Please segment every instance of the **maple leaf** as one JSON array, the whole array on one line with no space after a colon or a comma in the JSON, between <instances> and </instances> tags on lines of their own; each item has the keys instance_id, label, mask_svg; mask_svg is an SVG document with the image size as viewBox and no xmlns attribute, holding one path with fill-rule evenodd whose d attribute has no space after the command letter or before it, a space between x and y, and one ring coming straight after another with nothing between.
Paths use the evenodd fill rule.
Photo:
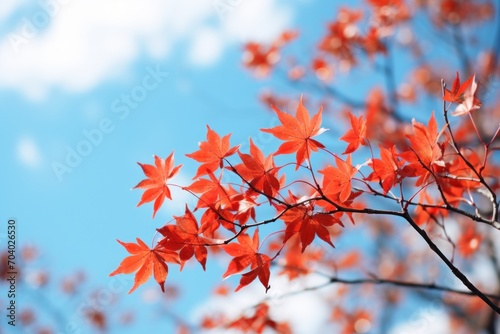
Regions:
<instances>
[{"instance_id":1,"label":"maple leaf","mask_svg":"<svg viewBox=\"0 0 500 334\"><path fill-rule=\"evenodd\" d=\"M174 216L176 223L175 225L167 225L157 230L167 238L160 241L160 245L165 241L166 244L173 243L178 243L179 245L183 245L179 253L179 256L181 264L181 271L185 263L185 262L194 256L201 265L204 271L206 268L206 264L208 252L206 246L203 245L209 241L200 235L203 231L200 230L196 218L186 204L185 213L183 216Z\"/></svg>"},{"instance_id":2,"label":"maple leaf","mask_svg":"<svg viewBox=\"0 0 500 334\"><path fill-rule=\"evenodd\" d=\"M268 328L273 329L275 333L287 334L291 334L292 331L288 323L284 322L278 322L270 318L269 306L265 303L259 303L255 308L255 314L252 316L242 316L234 321L225 326L229 329L238 329L244 332L248 332L261 334Z\"/></svg>"},{"instance_id":3,"label":"maple leaf","mask_svg":"<svg viewBox=\"0 0 500 334\"><path fill-rule=\"evenodd\" d=\"M144 164L138 163L142 169L147 178L139 182L133 189L139 188L142 189L146 189L142 196L140 201L136 206L140 206L145 203L155 200L154 205L153 218L158 210L164 202L165 197L171 200L172 199L170 190L167 184L167 181L175 176L183 165L174 166L174 152L173 152L164 160L155 155L154 154L155 165Z\"/></svg>"},{"instance_id":4,"label":"maple leaf","mask_svg":"<svg viewBox=\"0 0 500 334\"><path fill-rule=\"evenodd\" d=\"M399 175L402 168L405 163L399 159L396 152L395 145L389 150L381 146L380 147L380 151L381 159L373 159L369 165L372 167L373 171L366 179L369 181L379 181L383 189L385 194L395 185L400 182Z\"/></svg>"},{"instance_id":5,"label":"maple leaf","mask_svg":"<svg viewBox=\"0 0 500 334\"><path fill-rule=\"evenodd\" d=\"M279 61L280 57L279 48L274 45L268 46L264 46L258 43L250 42L244 46L243 60L244 66L245 66L251 69L255 69L257 76L261 77L266 76L270 73L273 66Z\"/></svg>"},{"instance_id":6,"label":"maple leaf","mask_svg":"<svg viewBox=\"0 0 500 334\"><path fill-rule=\"evenodd\" d=\"M203 208L208 208L201 218L201 230L205 236L213 238L215 232L221 224L227 229L235 233L235 217L230 211L231 209L239 207L239 203L240 198L237 198L238 194L231 186L224 187L212 172L208 173L210 179L201 178L193 182L190 186L184 189L193 192L202 194L199 198L196 209Z\"/></svg>"},{"instance_id":7,"label":"maple leaf","mask_svg":"<svg viewBox=\"0 0 500 334\"><path fill-rule=\"evenodd\" d=\"M307 246L311 244L316 235L321 239L333 247L334 247L330 237L330 231L325 227L337 224L343 226L342 222L330 214L320 213L313 213L313 204L310 203L298 206L286 210L280 217L287 225L285 232L284 243L295 234L299 234L302 247L301 251L304 252Z\"/></svg>"},{"instance_id":8,"label":"maple leaf","mask_svg":"<svg viewBox=\"0 0 500 334\"><path fill-rule=\"evenodd\" d=\"M481 107L481 103L475 96L477 88L477 84L475 81L475 76L472 76L472 81L470 85L463 94L462 101L451 114L453 116L461 116L470 113L470 111L478 109Z\"/></svg>"},{"instance_id":9,"label":"maple leaf","mask_svg":"<svg viewBox=\"0 0 500 334\"><path fill-rule=\"evenodd\" d=\"M250 138L250 154L245 154L238 152L239 155L243 163L234 166L234 168L238 174L254 188L259 191L261 191L268 196L269 200L274 196L281 186L276 176L279 168L276 168L273 159L273 155L269 155L266 159L261 151L253 142Z\"/></svg>"},{"instance_id":10,"label":"maple leaf","mask_svg":"<svg viewBox=\"0 0 500 334\"><path fill-rule=\"evenodd\" d=\"M335 156L337 167L329 166L318 172L324 175L323 186L324 192L327 193L335 194L339 193L339 200L342 202L346 202L349 198L351 194L352 190L352 186L351 181L354 176L357 172L356 168L352 166L352 159L350 153L345 162L341 159Z\"/></svg>"},{"instance_id":11,"label":"maple leaf","mask_svg":"<svg viewBox=\"0 0 500 334\"><path fill-rule=\"evenodd\" d=\"M462 95L471 83L471 78L461 85L460 81L459 74L460 73L456 72L456 76L453 83L451 90L445 88L443 99L444 100L448 102L454 103L455 102L460 102Z\"/></svg>"},{"instance_id":12,"label":"maple leaf","mask_svg":"<svg viewBox=\"0 0 500 334\"><path fill-rule=\"evenodd\" d=\"M239 146L230 147L230 133L222 138L213 130L207 125L207 141L199 142L199 150L190 154L186 154L186 156L202 163L199 167L196 174L192 179L195 179L210 172L214 172L219 168L223 168L223 160L233 154L238 150Z\"/></svg>"},{"instance_id":13,"label":"maple leaf","mask_svg":"<svg viewBox=\"0 0 500 334\"><path fill-rule=\"evenodd\" d=\"M322 107L311 119L309 112L304 106L301 98L297 108L295 117L281 111L273 106L273 108L282 124L273 128L267 129L261 129L261 131L272 134L279 139L285 141L278 149L274 155L287 154L296 152L296 171L301 163L310 157L311 150L317 152L319 148L323 148L326 146L311 138L322 133L328 129L320 128L322 120Z\"/></svg>"},{"instance_id":14,"label":"maple leaf","mask_svg":"<svg viewBox=\"0 0 500 334\"><path fill-rule=\"evenodd\" d=\"M443 158L444 146L439 144L438 142L441 132L438 133L437 123L434 117L434 113L432 113L427 126L414 120L412 122L414 135L406 135L409 140L411 149L398 155L410 163L403 168L402 173L406 176L419 176L419 178L416 182L416 186L419 186L423 184L427 181L431 174L428 169L433 170L433 166L446 167Z\"/></svg>"},{"instance_id":15,"label":"maple leaf","mask_svg":"<svg viewBox=\"0 0 500 334\"><path fill-rule=\"evenodd\" d=\"M442 190L447 196L448 202L457 202L457 204L462 201L464 193L469 193L471 190L480 188L482 185L479 180L476 179L475 171L482 170L483 177L489 174L488 166L483 169L483 160L476 151L470 150L466 150L461 148L460 151L465 160L460 155L455 155L452 160L446 162L446 169L441 173L444 177L439 178L438 181Z\"/></svg>"},{"instance_id":16,"label":"maple leaf","mask_svg":"<svg viewBox=\"0 0 500 334\"><path fill-rule=\"evenodd\" d=\"M254 42L247 43L244 47L243 60L244 66L255 70L255 74L260 77L267 76L271 71L273 67L280 59L280 49L298 36L298 31L285 31L270 45L267 46Z\"/></svg>"},{"instance_id":17,"label":"maple leaf","mask_svg":"<svg viewBox=\"0 0 500 334\"><path fill-rule=\"evenodd\" d=\"M125 258L120 264L118 268L108 275L113 276L119 274L128 274L136 272L133 286L128 293L132 293L135 289L147 281L153 272L154 278L164 293L164 284L168 274L168 267L166 262L176 263L180 263L178 255L174 250L157 245L154 249L150 249L141 239L137 238L137 243L127 243L117 240L131 255Z\"/></svg>"},{"instance_id":18,"label":"maple leaf","mask_svg":"<svg viewBox=\"0 0 500 334\"><path fill-rule=\"evenodd\" d=\"M453 83L451 90L445 89L443 99L448 102L455 103L459 103L455 110L450 114L453 116L459 116L464 115L468 113L473 110L478 109L481 105L481 103L475 96L477 88L477 84L475 81L475 75L471 76L467 81L462 84L460 82L459 74L457 71L456 77Z\"/></svg>"},{"instance_id":19,"label":"maple leaf","mask_svg":"<svg viewBox=\"0 0 500 334\"><path fill-rule=\"evenodd\" d=\"M242 275L239 286L234 290L237 291L249 284L258 277L260 281L266 289L266 293L270 286L269 287L270 270L270 264L271 260L269 256L258 252L259 246L259 238L258 229L256 229L252 239L248 234L244 233L240 234L237 238L238 243L230 243L221 247L230 255L234 257L229 264L227 269L223 276L225 278L238 273L250 266L250 271Z\"/></svg>"},{"instance_id":20,"label":"maple leaf","mask_svg":"<svg viewBox=\"0 0 500 334\"><path fill-rule=\"evenodd\" d=\"M362 12L341 8L338 13L337 20L329 24L328 34L320 41L319 49L339 58L343 60L347 61L346 67L356 63L354 52L354 47L358 45L360 41L359 30L356 24L362 16Z\"/></svg>"},{"instance_id":21,"label":"maple leaf","mask_svg":"<svg viewBox=\"0 0 500 334\"><path fill-rule=\"evenodd\" d=\"M345 134L339 139L349 143L346 149L342 154L348 154L353 152L361 145L366 145L366 133L367 125L366 119L363 119L363 115L357 118L349 112L349 115L352 128L345 133Z\"/></svg>"},{"instance_id":22,"label":"maple leaf","mask_svg":"<svg viewBox=\"0 0 500 334\"><path fill-rule=\"evenodd\" d=\"M219 179L211 172L207 172L209 179L201 178L195 181L185 189L192 192L202 194L199 199L196 209L204 207L213 207L214 204L227 205L231 203L229 199L230 195L236 192L230 187L224 187L221 183Z\"/></svg>"}]
</instances>

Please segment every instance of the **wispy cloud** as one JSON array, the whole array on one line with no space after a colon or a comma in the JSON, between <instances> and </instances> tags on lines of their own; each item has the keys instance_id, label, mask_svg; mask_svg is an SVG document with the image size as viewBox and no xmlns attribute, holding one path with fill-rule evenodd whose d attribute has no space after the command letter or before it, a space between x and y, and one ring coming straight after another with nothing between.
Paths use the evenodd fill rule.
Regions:
<instances>
[{"instance_id":1,"label":"wispy cloud","mask_svg":"<svg viewBox=\"0 0 500 334\"><path fill-rule=\"evenodd\" d=\"M43 97L51 87L58 86L71 91L85 91L103 82L123 75L139 57L164 59L187 46L188 61L196 65L208 65L217 62L228 45L246 39L271 39L290 24L291 12L277 0L270 1L262 0L243 1L228 14L224 20L217 19L217 13L210 1L202 0L171 1L157 0L129 0L125 6L120 0L99 1L95 0L54 1L52 7L38 5L22 18L14 28L0 39L0 86L17 89L34 98ZM6 1L0 7L0 15L8 16L16 10L12 1Z\"/></svg>"}]
</instances>

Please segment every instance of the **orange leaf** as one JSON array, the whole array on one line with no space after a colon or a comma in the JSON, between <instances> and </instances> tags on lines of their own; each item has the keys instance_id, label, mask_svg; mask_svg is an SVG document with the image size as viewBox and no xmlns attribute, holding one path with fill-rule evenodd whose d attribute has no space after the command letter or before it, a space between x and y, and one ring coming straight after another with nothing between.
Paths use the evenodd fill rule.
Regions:
<instances>
[{"instance_id":1,"label":"orange leaf","mask_svg":"<svg viewBox=\"0 0 500 334\"><path fill-rule=\"evenodd\" d=\"M208 242L204 237L200 236L201 232L198 225L196 218L186 204L185 213L183 216L174 216L176 223L175 225L166 225L158 230L163 236L168 237L159 242L162 244L164 240L166 244L175 243L182 245L179 255L181 263L181 271L185 263L185 262L194 256L205 271L208 252L206 246L203 245Z\"/></svg>"},{"instance_id":2,"label":"orange leaf","mask_svg":"<svg viewBox=\"0 0 500 334\"><path fill-rule=\"evenodd\" d=\"M207 141L199 142L199 150L190 154L186 154L186 156L202 163L199 167L196 174L192 179L195 179L210 172L215 172L219 168L223 168L223 160L227 157L232 155L238 150L239 146L237 146L230 148L230 133L222 138L207 125Z\"/></svg>"},{"instance_id":3,"label":"orange leaf","mask_svg":"<svg viewBox=\"0 0 500 334\"><path fill-rule=\"evenodd\" d=\"M179 263L179 259L176 252L157 245L154 249L150 249L141 239L137 238L137 244L133 243L127 243L117 240L131 255L125 258L120 264L118 268L108 275L113 276L119 274L129 274L136 272L134 284L129 293L130 294L138 287L147 281L153 272L154 278L164 292L164 284L168 274L168 267L166 262Z\"/></svg>"},{"instance_id":4,"label":"orange leaf","mask_svg":"<svg viewBox=\"0 0 500 334\"><path fill-rule=\"evenodd\" d=\"M174 154L173 152L164 160L154 155L155 162L155 166L138 163L147 177L148 178L143 180L133 188L146 189L142 196L140 202L136 205L138 206L151 201L155 200L154 205L153 218L158 210L164 202L165 197L171 200L171 193L169 188L167 185L167 181L175 176L179 171L182 165L174 166Z\"/></svg>"},{"instance_id":5,"label":"orange leaf","mask_svg":"<svg viewBox=\"0 0 500 334\"><path fill-rule=\"evenodd\" d=\"M455 110L450 114L453 116L458 116L465 115L471 111L477 109L481 106L481 103L475 96L477 88L477 84L475 80L475 75L471 76L467 81L461 84L458 72L457 71L456 77L453 83L451 90L445 89L443 100L453 103L459 103Z\"/></svg>"},{"instance_id":6,"label":"orange leaf","mask_svg":"<svg viewBox=\"0 0 500 334\"><path fill-rule=\"evenodd\" d=\"M335 156L337 167L329 166L318 172L325 176L323 183L323 188L325 193L335 194L339 193L339 198L341 202L346 202L349 198L351 194L352 190L352 186L351 181L354 176L357 172L356 168L352 166L351 161L351 155L349 154L346 162Z\"/></svg>"},{"instance_id":7,"label":"orange leaf","mask_svg":"<svg viewBox=\"0 0 500 334\"><path fill-rule=\"evenodd\" d=\"M272 134L279 139L285 141L276 151L275 155L296 153L296 171L302 162L310 158L311 151L318 151L319 148L323 148L326 146L311 138L325 132L328 129L320 128L322 120L322 108L311 118L309 112L304 106L301 98L294 117L272 106L277 115L282 125L269 129L261 129L261 131Z\"/></svg>"},{"instance_id":8,"label":"orange leaf","mask_svg":"<svg viewBox=\"0 0 500 334\"><path fill-rule=\"evenodd\" d=\"M249 284L258 277L261 282L266 289L266 292L269 288L270 268L271 259L265 254L258 253L259 243L259 238L258 229L256 229L252 238L247 234L243 233L238 236L238 243L230 243L221 247L230 255L234 257L229 264L227 269L223 276L225 278L238 273L250 266L251 271L248 272L242 275L239 286L234 290L237 291Z\"/></svg>"},{"instance_id":9,"label":"orange leaf","mask_svg":"<svg viewBox=\"0 0 500 334\"><path fill-rule=\"evenodd\" d=\"M275 166L272 155L265 158L261 150L253 143L252 139L250 139L250 154L243 154L238 152L243 163L234 166L234 168L241 177L257 190L262 192L270 198L274 196L281 186L277 176L278 168Z\"/></svg>"},{"instance_id":10,"label":"orange leaf","mask_svg":"<svg viewBox=\"0 0 500 334\"><path fill-rule=\"evenodd\" d=\"M360 145L366 145L366 130L367 128L366 123L366 119L363 119L363 115L357 118L353 115L349 113L350 120L352 128L345 133L345 134L339 139L349 143L348 147L346 149L343 154L353 153Z\"/></svg>"},{"instance_id":11,"label":"orange leaf","mask_svg":"<svg viewBox=\"0 0 500 334\"><path fill-rule=\"evenodd\" d=\"M441 132L438 133L438 127L434 116L433 112L427 126L414 120L413 121L413 135L406 135L409 140L411 149L398 155L409 163L402 172L407 176L420 176L416 182L416 186L419 186L425 183L431 175L428 169L433 170L434 166L445 167L443 159L443 146L438 143Z\"/></svg>"},{"instance_id":12,"label":"orange leaf","mask_svg":"<svg viewBox=\"0 0 500 334\"><path fill-rule=\"evenodd\" d=\"M373 169L373 173L368 176L366 180L373 181L379 181L384 191L385 195L392 187L400 182L399 176L401 168L403 167L404 162L399 159L395 150L395 146L392 147L390 151L384 147L380 146L380 154L382 159L373 159L370 164Z\"/></svg>"},{"instance_id":13,"label":"orange leaf","mask_svg":"<svg viewBox=\"0 0 500 334\"><path fill-rule=\"evenodd\" d=\"M317 236L324 241L333 247L334 247L330 237L330 231L326 228L335 224L343 225L340 221L331 214L316 213L312 214L312 208L309 208L304 205L303 206L295 207L286 211L280 218L287 224L284 241L285 242L295 234L299 232L302 247L301 251L304 252L307 246L311 244L315 237Z\"/></svg>"}]
</instances>

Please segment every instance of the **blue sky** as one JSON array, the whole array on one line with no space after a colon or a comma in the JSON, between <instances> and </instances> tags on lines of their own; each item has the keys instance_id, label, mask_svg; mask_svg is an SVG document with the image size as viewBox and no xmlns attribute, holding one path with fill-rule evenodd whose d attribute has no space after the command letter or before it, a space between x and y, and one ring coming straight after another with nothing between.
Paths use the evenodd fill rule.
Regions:
<instances>
[{"instance_id":1,"label":"blue sky","mask_svg":"<svg viewBox=\"0 0 500 334\"><path fill-rule=\"evenodd\" d=\"M242 43L247 40L270 41L286 28L298 28L305 37L290 49L306 52L314 48L328 20L332 18L336 7L312 0L292 1L241 1L221 18L211 1L191 0L180 2L153 0L130 0L125 7L120 1L74 0L43 8L38 2L3 0L0 6L0 130L2 134L0 149L4 161L0 183L0 206L4 217L15 217L18 223L18 241L20 245L32 244L40 248L42 265L49 268L55 279L80 269L87 273L89 290L94 286L110 287L117 282L107 276L127 253L115 240L132 241L138 236L149 243L155 227L161 226L175 214L181 214L184 208L181 202L167 202L153 221L151 204L136 208L142 192L129 190L144 177L136 162L151 163L153 153L164 158L174 150L176 162L184 164L178 183L187 184L196 167L184 154L197 150L197 143L205 138L207 123L220 134L232 133L232 144L246 143L249 137L258 135L259 128L272 126L276 119L257 100L262 87L272 86L274 91L298 94L280 80L255 80L241 65ZM169 281L182 284L182 301L176 304L174 312L189 314L220 279L222 269L214 265L213 272L205 274L196 266L188 266L180 276L176 267L172 266ZM151 282L131 296L122 296L121 307L132 307L142 300L148 287L158 288ZM52 300L70 319L84 299L76 301ZM137 325L145 329L152 314L142 314ZM132 284L130 276L120 294L125 295ZM361 75L345 81L346 86L354 86ZM28 302L30 298L21 296L19 300ZM80 159L67 156L80 153ZM153 308L140 308L145 313Z\"/></svg>"},{"instance_id":2,"label":"blue sky","mask_svg":"<svg viewBox=\"0 0 500 334\"><path fill-rule=\"evenodd\" d=\"M0 201L4 216L17 219L19 245L36 245L40 251L39 268L49 267L53 288L47 298L64 313L69 322L74 321L78 306L87 300L84 293L75 301L67 301L56 290L61 277L83 269L88 277L87 292L98 286L107 289L116 282L108 276L127 253L115 240L133 241L137 236L149 243L155 227L162 226L174 214L181 214L184 205L166 203L155 219L151 220L152 206L136 207L142 192L129 190L144 177L136 161L151 163L153 154L165 157L175 149L176 162L185 164L179 182L188 182L196 167L183 154L196 151L198 141L205 139L206 123L222 134L232 132L232 143L244 143L262 127L268 127L273 118L257 100L258 93L265 83L256 81L241 66L242 43L250 39L269 41L286 28L301 22L311 24L311 29L323 29L322 22L296 15L303 10L319 13L312 2L259 1L255 4L243 3L223 17L207 1L187 1L180 4L158 1L128 1L126 7L118 1L74 1L47 7L28 1L2 1L0 8L0 97L2 103L0 129L3 134L0 149L6 162L0 179L2 191ZM183 302L176 305L176 312L189 313L220 279L221 271L204 275L198 267L188 266L181 277L173 266L167 283L182 280ZM126 309L143 300L144 287L131 296L125 295L132 284L131 277L124 277L121 306ZM20 308L31 303L34 292L20 292ZM145 323L152 315L144 313L136 325L146 330ZM75 321L86 331L85 321L77 316ZM124 101L127 95L133 97L129 108ZM84 152L80 159L68 155ZM155 79L151 72L162 72ZM151 281L149 287L158 289ZM31 289L27 283L22 289Z\"/></svg>"}]
</instances>

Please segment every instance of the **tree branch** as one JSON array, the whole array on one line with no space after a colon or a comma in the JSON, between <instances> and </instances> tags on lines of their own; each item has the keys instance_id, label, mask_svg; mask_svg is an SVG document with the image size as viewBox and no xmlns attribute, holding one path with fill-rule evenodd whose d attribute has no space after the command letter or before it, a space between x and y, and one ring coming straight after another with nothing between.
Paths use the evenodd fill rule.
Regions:
<instances>
[{"instance_id":1,"label":"tree branch","mask_svg":"<svg viewBox=\"0 0 500 334\"><path fill-rule=\"evenodd\" d=\"M421 236L435 254L436 253L439 257L459 280L475 295L482 299L486 304L492 308L495 312L500 314L500 308L493 302L468 279L454 264L450 261L430 238L424 230L419 227L407 211L406 211L403 216L410 224L413 228Z\"/></svg>"}]
</instances>

